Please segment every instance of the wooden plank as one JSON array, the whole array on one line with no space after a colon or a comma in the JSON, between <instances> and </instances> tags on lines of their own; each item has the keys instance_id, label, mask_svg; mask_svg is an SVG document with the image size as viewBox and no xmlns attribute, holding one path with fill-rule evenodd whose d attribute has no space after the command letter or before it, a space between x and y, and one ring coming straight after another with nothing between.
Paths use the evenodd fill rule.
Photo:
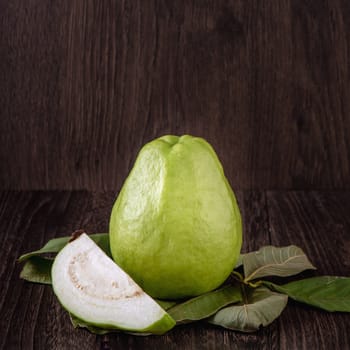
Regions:
<instances>
[{"instance_id":1,"label":"wooden plank","mask_svg":"<svg viewBox=\"0 0 350 350\"><path fill-rule=\"evenodd\" d=\"M350 195L349 191L325 192L314 191L310 192L293 191L280 193L282 192L269 191L267 195L269 211L269 216L271 231L271 239L274 244L281 245L295 244L301 247L307 253L314 265L318 267L319 273L339 275L344 274L350 275L350 267L348 258L350 254L350 221L349 217L350 207Z\"/></svg>"},{"instance_id":2,"label":"wooden plank","mask_svg":"<svg viewBox=\"0 0 350 350\"><path fill-rule=\"evenodd\" d=\"M265 329L257 335L244 335L203 324L197 324L179 327L162 337L137 337L124 334L116 334L96 337L83 330L74 330L70 324L67 314L60 306L49 287L29 284L18 279L19 268L6 254L3 260L5 264L5 271L11 272L9 280L4 282L1 291L1 314L4 315L1 322L2 341L0 348L19 348L27 345L34 348L73 349L81 348L82 343L88 347L106 349L118 348L129 349L166 348L175 349L180 347L186 349L199 348L208 349L215 348L230 349L234 343L246 347L258 345L262 348L271 349L275 338L271 336L271 329ZM22 247L8 246L15 258L21 253L35 249L50 238L67 234L76 228L84 226L90 232L107 231L108 216L115 197L114 192L96 193L59 191L61 192L6 192L1 196L0 207L6 209L0 219L2 231L21 239ZM259 233L259 237L252 246L245 242L246 249L252 248L265 241L268 235L266 228L265 197L263 193L252 192L245 195L238 191L237 196L243 209L243 218L246 226ZM18 221L16 226L10 225L5 220L13 210ZM21 229L24 221L29 222L25 229ZM14 209L15 204L22 203L21 207Z\"/></svg>"},{"instance_id":3,"label":"wooden plank","mask_svg":"<svg viewBox=\"0 0 350 350\"><path fill-rule=\"evenodd\" d=\"M102 336L95 336L84 330L74 330L69 321L67 313L61 307L49 287L26 283L18 278L20 267L14 260L22 253L35 249L51 238L67 234L76 228L83 227L89 232L106 232L108 228L108 218L116 194L112 192L79 192L58 191L54 192L0 192L0 232L6 243L1 251L0 308L0 349L24 348L45 349L81 349L83 343L84 348L99 349L113 349L117 348L130 349L192 349L196 348L205 349L257 348L262 349L308 349L349 348L350 340L347 330L350 326L350 314L332 314L291 303L278 319L268 327L252 334L234 332L201 323L177 327L164 336L139 337L119 333ZM348 261L340 262L348 255L349 209L349 192L291 192L283 193L271 191L266 194L260 191L237 191L237 197L241 208L245 230L244 251L251 251L268 244L283 245L294 243L302 247L319 269L318 273L337 273L350 275ZM333 257L338 248L340 249L338 257ZM320 238L316 243L312 241L316 236ZM330 234L330 229L334 225L335 231Z\"/></svg>"},{"instance_id":4,"label":"wooden plank","mask_svg":"<svg viewBox=\"0 0 350 350\"><path fill-rule=\"evenodd\" d=\"M155 137L168 133L179 134L187 133L205 137L216 148L233 187L242 189L289 188L316 188L333 189L350 188L350 86L348 57L350 37L349 5L347 0L308 1L288 0L258 2L253 0L179 1L175 3L171 1L76 1L64 0L54 4L33 0L0 1L0 131L0 158L1 162L0 189L76 189L119 190L141 146Z\"/></svg>"},{"instance_id":5,"label":"wooden plank","mask_svg":"<svg viewBox=\"0 0 350 350\"><path fill-rule=\"evenodd\" d=\"M301 277L309 277L315 275L337 275L350 276L349 256L350 252L349 237L350 227L349 213L350 209L350 192L283 192L269 191L267 195L268 209L271 232L271 241L274 245L281 246L292 244L300 246L306 253L312 262L318 269L316 273L303 273ZM343 313L327 313L317 309L290 302L289 306L282 315L279 324L280 348L313 349L345 349L350 347L350 336L348 331L350 327L350 315Z\"/></svg>"},{"instance_id":6,"label":"wooden plank","mask_svg":"<svg viewBox=\"0 0 350 350\"><path fill-rule=\"evenodd\" d=\"M242 252L248 252L256 250L263 246L271 244L270 240L269 225L269 221L267 208L266 195L264 191L256 191L239 191L237 195L238 199L238 203L241 211L244 235L243 236L243 241Z\"/></svg>"}]
</instances>

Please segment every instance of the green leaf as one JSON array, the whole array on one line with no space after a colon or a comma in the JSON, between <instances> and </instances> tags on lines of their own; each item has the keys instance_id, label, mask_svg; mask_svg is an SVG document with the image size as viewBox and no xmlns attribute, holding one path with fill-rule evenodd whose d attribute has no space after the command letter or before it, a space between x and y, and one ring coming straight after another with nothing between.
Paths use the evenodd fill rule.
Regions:
<instances>
[{"instance_id":1,"label":"green leaf","mask_svg":"<svg viewBox=\"0 0 350 350\"><path fill-rule=\"evenodd\" d=\"M239 257L235 266L234 269L236 269L243 265L243 256L246 254L241 254Z\"/></svg>"},{"instance_id":2,"label":"green leaf","mask_svg":"<svg viewBox=\"0 0 350 350\"><path fill-rule=\"evenodd\" d=\"M31 252L21 255L17 261L22 262L34 256L35 256L46 253L55 253L61 250L68 242L70 238L71 237L62 237L60 238L56 238L51 240L44 245L41 249Z\"/></svg>"},{"instance_id":3,"label":"green leaf","mask_svg":"<svg viewBox=\"0 0 350 350\"><path fill-rule=\"evenodd\" d=\"M297 274L307 269L315 269L315 268L301 249L293 245L285 247L281 247L267 246L262 248L255 252L244 254L242 258L243 262L245 277L245 282L266 276L279 276L284 277Z\"/></svg>"},{"instance_id":4,"label":"green leaf","mask_svg":"<svg viewBox=\"0 0 350 350\"><path fill-rule=\"evenodd\" d=\"M38 283L47 284L51 284L51 268L54 260L38 256L33 256L27 260L20 274L20 278L31 282Z\"/></svg>"},{"instance_id":5,"label":"green leaf","mask_svg":"<svg viewBox=\"0 0 350 350\"><path fill-rule=\"evenodd\" d=\"M94 334L103 335L110 333L116 333L121 332L139 336L147 336L152 334L153 333L139 332L129 332L124 330L112 329L105 328L92 325L78 318L74 315L70 313L69 312L70 319L74 328L85 328L90 332Z\"/></svg>"},{"instance_id":6,"label":"green leaf","mask_svg":"<svg viewBox=\"0 0 350 350\"><path fill-rule=\"evenodd\" d=\"M253 332L257 330L262 326L266 326L273 322L281 313L287 304L288 298L286 295L275 293L264 287L259 287L255 289L246 286L242 286L245 301L238 304L221 309L213 316L209 320L210 323L230 329L245 332Z\"/></svg>"},{"instance_id":7,"label":"green leaf","mask_svg":"<svg viewBox=\"0 0 350 350\"><path fill-rule=\"evenodd\" d=\"M55 238L47 242L41 249L31 252L24 254L18 258L18 262L22 262L34 256L40 255L46 253L57 253L68 243L72 236L67 236L65 237ZM109 235L106 233L100 233L96 234L92 234L88 236L93 239L100 247L106 254L110 256L109 239Z\"/></svg>"},{"instance_id":8,"label":"green leaf","mask_svg":"<svg viewBox=\"0 0 350 350\"><path fill-rule=\"evenodd\" d=\"M169 300L164 300L154 299L158 304L159 305L165 310L167 310L171 308L177 304L178 303L177 301Z\"/></svg>"},{"instance_id":9,"label":"green leaf","mask_svg":"<svg viewBox=\"0 0 350 350\"><path fill-rule=\"evenodd\" d=\"M285 294L296 301L304 303L332 312L336 311L345 312L350 312L350 278L346 277L328 276L320 276L296 281L282 285L277 285L273 283L265 281L263 283L270 288L277 291Z\"/></svg>"},{"instance_id":10,"label":"green leaf","mask_svg":"<svg viewBox=\"0 0 350 350\"><path fill-rule=\"evenodd\" d=\"M66 237L56 238L49 241L39 250L22 255L19 259L19 262L26 262L20 274L20 278L31 282L47 284L51 284L51 268L53 263L53 259L45 258L39 255L46 253L57 253L68 243L72 236ZM108 234L102 233L104 234L95 234L89 235L100 247L103 250L110 256L109 242L109 238Z\"/></svg>"},{"instance_id":11,"label":"green leaf","mask_svg":"<svg viewBox=\"0 0 350 350\"><path fill-rule=\"evenodd\" d=\"M234 286L230 285L214 291L199 296L188 300L171 308L167 311L177 323L185 323L200 320L208 317L212 315L220 309L230 304L238 302L242 300L241 292L239 286Z\"/></svg>"},{"instance_id":12,"label":"green leaf","mask_svg":"<svg viewBox=\"0 0 350 350\"><path fill-rule=\"evenodd\" d=\"M76 328L84 328L88 329L91 333L102 335L112 332L116 332L119 330L114 330L106 329L94 326L78 318L74 315L70 313L69 314L73 327Z\"/></svg>"}]
</instances>

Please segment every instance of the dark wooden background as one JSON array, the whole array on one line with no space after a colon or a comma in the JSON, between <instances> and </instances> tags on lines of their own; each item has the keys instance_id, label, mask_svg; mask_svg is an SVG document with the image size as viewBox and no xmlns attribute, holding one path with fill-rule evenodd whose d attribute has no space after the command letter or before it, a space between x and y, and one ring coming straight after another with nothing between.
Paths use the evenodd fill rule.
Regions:
<instances>
[{"instance_id":1,"label":"dark wooden background","mask_svg":"<svg viewBox=\"0 0 350 350\"><path fill-rule=\"evenodd\" d=\"M74 330L49 287L30 284L18 279L21 266L15 263L19 255L38 248L50 238L66 235L78 228L84 228L89 232L107 232L111 206L143 143L165 134L191 134L204 137L213 145L223 164L227 177L237 194L244 224L243 253L270 244L279 246L295 244L303 248L318 269L317 274L350 275L350 63L350 0L212 0L158 0L93 1L89 0L0 0L0 238L3 243L0 254L0 349L184 349L350 349L350 314L324 312L290 302L280 318L268 327L249 335L200 324L177 327L163 337L139 337L123 334L95 336L83 330Z\"/></svg>"},{"instance_id":2,"label":"dark wooden background","mask_svg":"<svg viewBox=\"0 0 350 350\"><path fill-rule=\"evenodd\" d=\"M188 133L204 137L213 145L223 163L228 178L235 189L259 189L350 189L350 2L346 0L311 1L297 0L253 1L249 0L181 1L88 1L0 0L0 189L90 189L119 190L132 165L138 151L145 142L167 133L180 134Z\"/></svg>"}]
</instances>

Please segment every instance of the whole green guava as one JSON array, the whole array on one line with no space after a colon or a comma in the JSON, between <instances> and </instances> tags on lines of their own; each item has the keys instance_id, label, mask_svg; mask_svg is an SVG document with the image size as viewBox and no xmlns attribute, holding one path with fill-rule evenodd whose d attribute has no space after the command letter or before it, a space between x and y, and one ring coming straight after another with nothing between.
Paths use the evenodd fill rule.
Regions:
<instances>
[{"instance_id":1,"label":"whole green guava","mask_svg":"<svg viewBox=\"0 0 350 350\"><path fill-rule=\"evenodd\" d=\"M124 184L112 210L110 221L110 242L111 252L115 262L129 274L147 293L156 298L173 299L194 296L213 290L222 284L233 269L238 259L242 243L242 228L240 212L233 192L224 174L222 166L214 150L204 139L187 135L180 136L167 135L154 140L143 147L138 156L134 166Z\"/></svg>"}]
</instances>

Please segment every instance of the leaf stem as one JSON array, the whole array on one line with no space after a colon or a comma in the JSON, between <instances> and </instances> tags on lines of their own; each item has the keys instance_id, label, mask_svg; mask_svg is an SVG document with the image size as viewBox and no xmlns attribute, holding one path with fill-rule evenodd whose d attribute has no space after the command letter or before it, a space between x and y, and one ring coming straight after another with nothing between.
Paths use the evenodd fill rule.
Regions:
<instances>
[{"instance_id":1,"label":"leaf stem","mask_svg":"<svg viewBox=\"0 0 350 350\"><path fill-rule=\"evenodd\" d=\"M238 272L234 270L232 272L233 277L240 282L244 282L244 278L243 275Z\"/></svg>"},{"instance_id":2,"label":"leaf stem","mask_svg":"<svg viewBox=\"0 0 350 350\"><path fill-rule=\"evenodd\" d=\"M263 281L261 280L254 283L252 282L243 281L244 283L254 288L256 288L262 285Z\"/></svg>"},{"instance_id":3,"label":"leaf stem","mask_svg":"<svg viewBox=\"0 0 350 350\"><path fill-rule=\"evenodd\" d=\"M244 304L248 304L248 296L246 292L246 286L243 284L241 284L240 287L243 300Z\"/></svg>"}]
</instances>

